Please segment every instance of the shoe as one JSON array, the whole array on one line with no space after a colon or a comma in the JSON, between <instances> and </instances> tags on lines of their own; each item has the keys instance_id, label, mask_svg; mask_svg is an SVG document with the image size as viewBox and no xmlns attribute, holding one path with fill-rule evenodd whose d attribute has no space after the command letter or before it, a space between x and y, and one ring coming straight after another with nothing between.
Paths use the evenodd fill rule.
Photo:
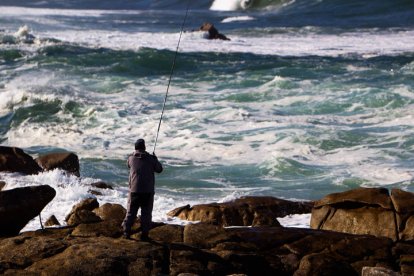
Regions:
<instances>
[{"instance_id":1,"label":"shoe","mask_svg":"<svg viewBox=\"0 0 414 276\"><path fill-rule=\"evenodd\" d=\"M143 241L150 241L151 240L148 235L149 234L141 234L140 240Z\"/></svg>"}]
</instances>

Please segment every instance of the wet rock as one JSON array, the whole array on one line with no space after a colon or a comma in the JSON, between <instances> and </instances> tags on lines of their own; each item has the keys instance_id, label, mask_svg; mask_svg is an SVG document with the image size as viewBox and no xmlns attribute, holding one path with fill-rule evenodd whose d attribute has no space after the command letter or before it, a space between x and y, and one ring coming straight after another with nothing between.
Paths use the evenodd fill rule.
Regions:
<instances>
[{"instance_id":1,"label":"wet rock","mask_svg":"<svg viewBox=\"0 0 414 276\"><path fill-rule=\"evenodd\" d=\"M96 188L103 189L109 189L113 190L113 189L112 185L105 183L107 182L100 181L98 182L92 183L91 186Z\"/></svg>"},{"instance_id":2,"label":"wet rock","mask_svg":"<svg viewBox=\"0 0 414 276\"><path fill-rule=\"evenodd\" d=\"M60 153L53 153L42 155L35 159L38 164L43 170L47 171L57 169L61 169L76 176L80 177L80 168L78 156L74 153L70 152L62 152Z\"/></svg>"},{"instance_id":3,"label":"wet rock","mask_svg":"<svg viewBox=\"0 0 414 276\"><path fill-rule=\"evenodd\" d=\"M45 225L46 227L59 226L60 226L60 224L56 217L53 215L51 216L46 220Z\"/></svg>"},{"instance_id":4,"label":"wet rock","mask_svg":"<svg viewBox=\"0 0 414 276\"><path fill-rule=\"evenodd\" d=\"M347 233L358 234L368 234L378 236L388 237L397 241L398 235L394 217L394 208L387 189L379 188L360 188L341 193L331 194L316 202L312 211L311 222L311 228L318 229L330 230Z\"/></svg>"},{"instance_id":5,"label":"wet rock","mask_svg":"<svg viewBox=\"0 0 414 276\"><path fill-rule=\"evenodd\" d=\"M281 226L276 218L292 214L310 213L313 205L311 202L296 202L270 197L243 197L230 202L220 203L202 204L191 207L188 205L177 208L168 213L169 216L176 216L182 219L192 221L198 221L226 226Z\"/></svg>"},{"instance_id":6,"label":"wet rock","mask_svg":"<svg viewBox=\"0 0 414 276\"><path fill-rule=\"evenodd\" d=\"M37 163L36 163L32 157L27 154L21 149L16 147L12 147L0 146L0 171L7 172L17 172L25 174L35 174L40 173L41 169Z\"/></svg>"},{"instance_id":7,"label":"wet rock","mask_svg":"<svg viewBox=\"0 0 414 276\"><path fill-rule=\"evenodd\" d=\"M43 185L39 186L35 186L19 188L3 191L0 192L0 236L12 236L17 235L20 231L29 221L38 216L42 209L55 197L56 193L54 189L47 185Z\"/></svg>"}]
</instances>

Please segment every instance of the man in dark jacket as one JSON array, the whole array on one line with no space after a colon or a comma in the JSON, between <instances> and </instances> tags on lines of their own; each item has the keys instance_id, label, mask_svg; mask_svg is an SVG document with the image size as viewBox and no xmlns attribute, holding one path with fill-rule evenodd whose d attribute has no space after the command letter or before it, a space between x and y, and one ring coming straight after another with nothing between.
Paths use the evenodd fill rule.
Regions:
<instances>
[{"instance_id":1,"label":"man in dark jacket","mask_svg":"<svg viewBox=\"0 0 414 276\"><path fill-rule=\"evenodd\" d=\"M129 175L129 189L127 213L123 223L124 233L124 237L130 238L131 228L135 220L139 208L141 208L141 225L142 231L141 240L148 240L148 234L151 227L154 196L154 185L155 181L154 172L161 173L163 168L155 155L151 155L146 151L145 142L143 139L138 139L135 144L135 152L128 157L127 164L130 170Z\"/></svg>"}]
</instances>

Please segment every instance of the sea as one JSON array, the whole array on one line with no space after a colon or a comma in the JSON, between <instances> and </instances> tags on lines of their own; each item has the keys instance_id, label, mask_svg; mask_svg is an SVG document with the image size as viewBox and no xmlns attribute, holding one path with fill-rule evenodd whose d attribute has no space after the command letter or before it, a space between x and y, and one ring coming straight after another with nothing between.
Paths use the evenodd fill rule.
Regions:
<instances>
[{"instance_id":1,"label":"sea","mask_svg":"<svg viewBox=\"0 0 414 276\"><path fill-rule=\"evenodd\" d=\"M135 140L145 138L148 152L153 152L164 101L168 94L155 151L165 170L157 176L153 220L168 223L188 223L165 215L169 211L182 205L229 201L244 196L270 196L297 201L317 200L329 194L361 187L397 188L414 192L414 0L197 0L0 0L0 145L21 148L34 157L56 151L71 151L79 156L82 175L78 178L57 170L26 176L16 173L0 173L0 180L7 182L6 189L35 185L51 185L58 193L42 212L42 220L54 214L61 223L73 205L88 197L96 197L100 203L117 203L126 207L128 188L127 156L133 152ZM231 40L209 40L199 29L204 22L209 22ZM284 226L309 227L309 214L279 218ZM103 195L90 195L90 184L101 180L114 186L114 190L99 190ZM40 225L36 217L24 230L39 229Z\"/></svg>"}]
</instances>

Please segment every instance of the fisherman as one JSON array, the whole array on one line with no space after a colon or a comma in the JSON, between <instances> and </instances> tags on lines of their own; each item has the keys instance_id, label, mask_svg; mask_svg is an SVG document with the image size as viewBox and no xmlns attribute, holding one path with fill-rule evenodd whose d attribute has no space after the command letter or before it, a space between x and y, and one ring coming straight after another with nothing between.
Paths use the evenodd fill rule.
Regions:
<instances>
[{"instance_id":1,"label":"fisherman","mask_svg":"<svg viewBox=\"0 0 414 276\"><path fill-rule=\"evenodd\" d=\"M128 239L130 238L131 228L137 216L138 209L141 208L141 227L142 229L141 240L149 240L148 234L151 227L154 196L155 191L154 188L155 181L154 172L161 173L163 169L162 165L154 153L152 155L147 152L144 139L138 139L135 144L135 152L128 157L127 164L130 170L129 175L129 190L127 212L126 216L122 224L124 231L124 237Z\"/></svg>"}]
</instances>

